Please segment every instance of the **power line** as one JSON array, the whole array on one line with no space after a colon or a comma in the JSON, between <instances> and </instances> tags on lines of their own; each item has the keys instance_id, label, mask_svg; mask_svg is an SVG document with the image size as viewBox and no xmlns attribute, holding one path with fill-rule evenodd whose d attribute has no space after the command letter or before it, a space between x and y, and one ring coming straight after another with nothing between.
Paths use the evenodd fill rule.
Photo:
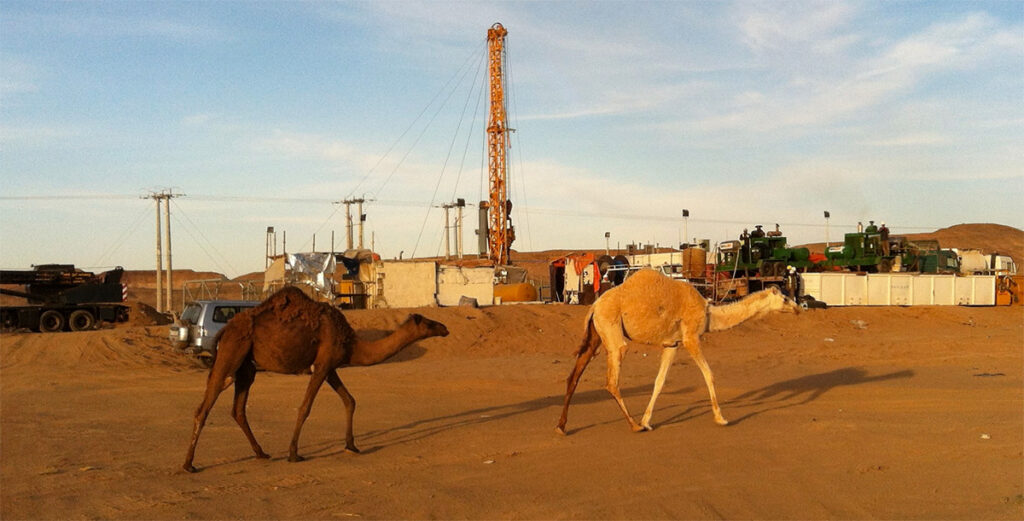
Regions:
<instances>
[{"instance_id":1,"label":"power line","mask_svg":"<svg viewBox=\"0 0 1024 521\"><path fill-rule=\"evenodd\" d=\"M20 200L100 200L137 199L137 195L105 194L92 194L88 195L34 195L12 196L0 196L0 200L9 200L13 201Z\"/></svg>"},{"instance_id":2,"label":"power line","mask_svg":"<svg viewBox=\"0 0 1024 521\"><path fill-rule=\"evenodd\" d=\"M543 208L532 206L529 213L570 217L598 218L616 220L668 222L678 222L680 218L673 216L616 213L612 214L583 211L561 208ZM227 203L269 203L292 204L333 204L336 200L321 198L295 198L216 195L190 195L189 200L197 201ZM49 199L106 200L116 199L131 200L138 199L137 195L103 194L99 195L63 196L38 196L34 195L12 196L0 196L0 200L45 200ZM429 201L374 199L375 204L384 206L421 208L429 205ZM773 219L729 220L691 218L690 222L713 224L725 224L748 225L755 221L776 223ZM913 230L936 230L943 226L914 224L902 226L898 228ZM779 222L780 226L826 227L824 223ZM833 222L829 226L856 227L856 223L843 224Z\"/></svg>"},{"instance_id":3,"label":"power line","mask_svg":"<svg viewBox=\"0 0 1024 521\"><path fill-rule=\"evenodd\" d=\"M94 265L101 266L105 264L109 257L119 250L125 241L134 233L149 214L150 208L143 207L133 223L123 231L121 235L109 246L104 250L99 259Z\"/></svg>"},{"instance_id":4,"label":"power line","mask_svg":"<svg viewBox=\"0 0 1024 521\"><path fill-rule=\"evenodd\" d=\"M240 273L215 246L213 242L209 240L203 232L201 227L195 224L175 201L174 206L185 219L189 225L193 227L199 235L210 247L220 257L234 273ZM222 272L224 270L214 257L191 231L187 226L183 228L192 237L194 241L207 255Z\"/></svg>"}]
</instances>

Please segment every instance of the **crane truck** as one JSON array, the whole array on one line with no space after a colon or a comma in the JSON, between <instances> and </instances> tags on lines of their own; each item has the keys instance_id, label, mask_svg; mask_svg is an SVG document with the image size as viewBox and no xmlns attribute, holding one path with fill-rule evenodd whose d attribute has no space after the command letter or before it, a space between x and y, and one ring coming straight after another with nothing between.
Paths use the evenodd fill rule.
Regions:
<instances>
[{"instance_id":1,"label":"crane truck","mask_svg":"<svg viewBox=\"0 0 1024 521\"><path fill-rule=\"evenodd\" d=\"M129 319L130 307L124 304L127 292L120 281L124 270L120 267L98 274L79 270L68 264L35 265L33 270L0 270L0 294L24 298L27 302L22 305L0 305L0 326L5 330L29 330L39 332L79 331L92 329L102 322L125 322ZM9 288L13 285L23 286L22 291Z\"/></svg>"}]
</instances>

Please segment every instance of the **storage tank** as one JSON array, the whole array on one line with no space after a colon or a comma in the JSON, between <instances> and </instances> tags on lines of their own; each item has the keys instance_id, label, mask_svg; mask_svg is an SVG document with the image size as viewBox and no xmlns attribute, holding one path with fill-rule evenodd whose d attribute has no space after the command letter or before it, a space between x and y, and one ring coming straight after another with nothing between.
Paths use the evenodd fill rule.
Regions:
<instances>
[{"instance_id":1,"label":"storage tank","mask_svg":"<svg viewBox=\"0 0 1024 521\"><path fill-rule=\"evenodd\" d=\"M494 296L496 300L500 298L500 302L529 302L537 300L537 290L532 284L526 283L517 283L513 284L496 284L494 287Z\"/></svg>"},{"instance_id":2,"label":"storage tank","mask_svg":"<svg viewBox=\"0 0 1024 521\"><path fill-rule=\"evenodd\" d=\"M960 269L961 273L968 274L979 272L986 272L989 268L987 258L978 250L965 250L960 252Z\"/></svg>"},{"instance_id":3,"label":"storage tank","mask_svg":"<svg viewBox=\"0 0 1024 521\"><path fill-rule=\"evenodd\" d=\"M707 250L703 248L691 247L683 250L683 257L684 277L689 278L700 278L704 276L707 257Z\"/></svg>"}]
</instances>

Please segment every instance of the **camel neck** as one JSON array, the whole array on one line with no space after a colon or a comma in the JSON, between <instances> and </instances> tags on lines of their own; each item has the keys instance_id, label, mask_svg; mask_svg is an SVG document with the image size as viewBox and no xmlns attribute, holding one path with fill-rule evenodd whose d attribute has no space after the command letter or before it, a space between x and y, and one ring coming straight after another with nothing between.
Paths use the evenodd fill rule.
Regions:
<instances>
[{"instance_id":1,"label":"camel neck","mask_svg":"<svg viewBox=\"0 0 1024 521\"><path fill-rule=\"evenodd\" d=\"M729 329L765 311L765 305L767 301L761 294L754 294L739 301L725 305L717 306L709 306L708 314L709 318L708 327L708 331L720 331Z\"/></svg>"},{"instance_id":2,"label":"camel neck","mask_svg":"<svg viewBox=\"0 0 1024 521\"><path fill-rule=\"evenodd\" d=\"M389 335L381 339L369 341L357 338L352 347L352 354L349 364L357 366L366 365L371 365L385 361L419 338L406 323Z\"/></svg>"}]
</instances>

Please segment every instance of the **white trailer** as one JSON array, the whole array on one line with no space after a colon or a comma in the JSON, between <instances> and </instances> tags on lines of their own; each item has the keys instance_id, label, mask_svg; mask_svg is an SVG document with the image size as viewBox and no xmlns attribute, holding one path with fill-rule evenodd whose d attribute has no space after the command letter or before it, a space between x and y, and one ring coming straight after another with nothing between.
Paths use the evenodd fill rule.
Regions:
<instances>
[{"instance_id":1,"label":"white trailer","mask_svg":"<svg viewBox=\"0 0 1024 521\"><path fill-rule=\"evenodd\" d=\"M899 273L878 273L866 274L854 273L801 273L802 295L809 296L830 306L880 306L947 305L992 306L996 304L996 275L966 276Z\"/></svg>"}]
</instances>

